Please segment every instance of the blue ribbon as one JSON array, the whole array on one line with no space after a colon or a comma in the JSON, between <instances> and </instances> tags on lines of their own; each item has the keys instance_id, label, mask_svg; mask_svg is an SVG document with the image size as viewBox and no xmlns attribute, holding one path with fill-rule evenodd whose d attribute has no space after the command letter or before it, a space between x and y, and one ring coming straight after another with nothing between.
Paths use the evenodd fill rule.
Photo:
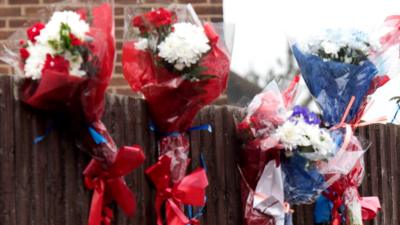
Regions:
<instances>
[{"instance_id":1,"label":"blue ribbon","mask_svg":"<svg viewBox=\"0 0 400 225\"><path fill-rule=\"evenodd\" d=\"M398 108L394 116L391 121L391 123L393 123L397 116L399 111L400 111L400 104L396 104L398 105Z\"/></svg>"},{"instance_id":2,"label":"blue ribbon","mask_svg":"<svg viewBox=\"0 0 400 225\"><path fill-rule=\"evenodd\" d=\"M54 127L54 125L52 121L51 123L46 129L44 134L43 135L39 135L34 138L33 144L37 144L42 141L53 131Z\"/></svg>"},{"instance_id":3,"label":"blue ribbon","mask_svg":"<svg viewBox=\"0 0 400 225\"><path fill-rule=\"evenodd\" d=\"M88 129L91 136L96 144L100 144L107 143L107 142L106 138L99 133L93 128L90 126L88 126Z\"/></svg>"},{"instance_id":4,"label":"blue ribbon","mask_svg":"<svg viewBox=\"0 0 400 225\"><path fill-rule=\"evenodd\" d=\"M323 195L319 195L321 196L316 200L314 211L314 223L329 223L331 220L331 212L333 207L333 203Z\"/></svg>"},{"instance_id":5,"label":"blue ribbon","mask_svg":"<svg viewBox=\"0 0 400 225\"><path fill-rule=\"evenodd\" d=\"M176 131L172 132L160 132L156 126L152 121L151 123L150 121L149 126L150 131L157 133L163 136L170 136L175 137L179 136L181 132ZM194 126L185 131L187 132L196 131L203 131L201 130L207 131L211 133L213 132L212 126L209 124L201 124L203 125Z\"/></svg>"}]
</instances>

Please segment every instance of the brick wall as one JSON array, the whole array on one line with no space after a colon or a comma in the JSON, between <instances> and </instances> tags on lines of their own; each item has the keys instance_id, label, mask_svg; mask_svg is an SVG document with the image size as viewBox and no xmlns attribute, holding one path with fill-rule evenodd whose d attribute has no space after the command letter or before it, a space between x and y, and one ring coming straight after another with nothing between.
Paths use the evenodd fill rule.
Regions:
<instances>
[{"instance_id":1,"label":"brick wall","mask_svg":"<svg viewBox=\"0 0 400 225\"><path fill-rule=\"evenodd\" d=\"M31 15L46 6L46 4L57 2L59 0L0 0L0 43L26 22L27 15ZM124 18L124 7L131 4L135 4L136 0L115 0L115 20L116 28L117 50L117 62L115 67L115 71L109 90L110 92L124 94L130 94L132 93L122 76L122 69L120 61L121 59L121 53ZM213 21L222 21L222 0L171 0L171 2L180 3L192 3L196 11L200 16L201 19ZM153 0L142 0L143 3L138 6L142 7L149 8L159 6L161 1ZM0 61L0 74L12 74L12 69Z\"/></svg>"}]
</instances>

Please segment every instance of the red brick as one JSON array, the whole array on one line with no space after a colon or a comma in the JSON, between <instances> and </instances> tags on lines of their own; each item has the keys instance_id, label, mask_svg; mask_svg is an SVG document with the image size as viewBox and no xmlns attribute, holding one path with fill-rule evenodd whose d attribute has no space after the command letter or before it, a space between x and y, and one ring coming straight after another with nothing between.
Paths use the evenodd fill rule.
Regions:
<instances>
[{"instance_id":1,"label":"red brick","mask_svg":"<svg viewBox=\"0 0 400 225\"><path fill-rule=\"evenodd\" d=\"M65 0L43 0L44 3L52 3L61 2Z\"/></svg>"},{"instance_id":2,"label":"red brick","mask_svg":"<svg viewBox=\"0 0 400 225\"><path fill-rule=\"evenodd\" d=\"M117 40L116 44L116 48L118 49L122 49L123 41L121 40Z\"/></svg>"},{"instance_id":3,"label":"red brick","mask_svg":"<svg viewBox=\"0 0 400 225\"><path fill-rule=\"evenodd\" d=\"M125 80L123 76L116 76L112 77L110 84L110 86L129 86L128 82Z\"/></svg>"},{"instance_id":4,"label":"red brick","mask_svg":"<svg viewBox=\"0 0 400 225\"><path fill-rule=\"evenodd\" d=\"M39 0L10 0L8 1L10 5L15 5L30 4L34 4L39 3Z\"/></svg>"},{"instance_id":5,"label":"red brick","mask_svg":"<svg viewBox=\"0 0 400 225\"><path fill-rule=\"evenodd\" d=\"M0 40L4 40L10 37L11 35L12 33L13 35L14 31L8 31L0 30Z\"/></svg>"},{"instance_id":6,"label":"red brick","mask_svg":"<svg viewBox=\"0 0 400 225\"><path fill-rule=\"evenodd\" d=\"M130 96L138 96L138 93L133 92L132 89L128 88L115 88L114 91L116 94Z\"/></svg>"},{"instance_id":7,"label":"red brick","mask_svg":"<svg viewBox=\"0 0 400 225\"><path fill-rule=\"evenodd\" d=\"M124 8L122 7L115 7L114 10L114 14L117 15L124 15Z\"/></svg>"},{"instance_id":8,"label":"red brick","mask_svg":"<svg viewBox=\"0 0 400 225\"><path fill-rule=\"evenodd\" d=\"M7 66L5 66L1 65L0 68L0 74L3 75L9 75L10 73L10 68Z\"/></svg>"},{"instance_id":9,"label":"red brick","mask_svg":"<svg viewBox=\"0 0 400 225\"><path fill-rule=\"evenodd\" d=\"M8 23L8 26L11 28L16 28L23 27L27 22L27 20L23 19L10 19Z\"/></svg>"},{"instance_id":10,"label":"red brick","mask_svg":"<svg viewBox=\"0 0 400 225\"><path fill-rule=\"evenodd\" d=\"M115 26L118 27L124 27L124 18L116 18L115 21Z\"/></svg>"},{"instance_id":11,"label":"red brick","mask_svg":"<svg viewBox=\"0 0 400 225\"><path fill-rule=\"evenodd\" d=\"M211 17L211 22L217 22L215 23L223 22L223 18L221 17Z\"/></svg>"},{"instance_id":12,"label":"red brick","mask_svg":"<svg viewBox=\"0 0 400 225\"><path fill-rule=\"evenodd\" d=\"M133 4L131 5L136 4L137 0L115 0L115 3L118 4Z\"/></svg>"},{"instance_id":13,"label":"red brick","mask_svg":"<svg viewBox=\"0 0 400 225\"><path fill-rule=\"evenodd\" d=\"M2 28L6 26L6 21L4 20L0 20L0 28Z\"/></svg>"},{"instance_id":14,"label":"red brick","mask_svg":"<svg viewBox=\"0 0 400 225\"><path fill-rule=\"evenodd\" d=\"M46 8L44 7L26 7L25 10L25 15L32 16L30 15L35 16L41 13L41 12L45 12Z\"/></svg>"},{"instance_id":15,"label":"red brick","mask_svg":"<svg viewBox=\"0 0 400 225\"><path fill-rule=\"evenodd\" d=\"M208 1L206 0L178 0L179 3L183 3L184 4L189 3L193 4L200 3L205 3Z\"/></svg>"},{"instance_id":16,"label":"red brick","mask_svg":"<svg viewBox=\"0 0 400 225\"><path fill-rule=\"evenodd\" d=\"M115 35L117 39L122 39L123 37L124 30L120 28L117 28L115 31Z\"/></svg>"},{"instance_id":17,"label":"red brick","mask_svg":"<svg viewBox=\"0 0 400 225\"><path fill-rule=\"evenodd\" d=\"M21 14L21 12L20 8L14 7L1 7L0 10L0 14L2 17L15 16L20 16Z\"/></svg>"},{"instance_id":18,"label":"red brick","mask_svg":"<svg viewBox=\"0 0 400 225\"><path fill-rule=\"evenodd\" d=\"M120 63L116 63L116 64L115 68L114 73L118 74L122 74L122 65Z\"/></svg>"},{"instance_id":19,"label":"red brick","mask_svg":"<svg viewBox=\"0 0 400 225\"><path fill-rule=\"evenodd\" d=\"M163 2L159 0L144 0L145 3L155 4L164 5L166 4L163 4ZM169 3L167 1L164 1L164 3L166 2Z\"/></svg>"},{"instance_id":20,"label":"red brick","mask_svg":"<svg viewBox=\"0 0 400 225\"><path fill-rule=\"evenodd\" d=\"M223 10L222 6L194 6L195 10L197 14L206 15L222 15L223 11Z\"/></svg>"},{"instance_id":21,"label":"red brick","mask_svg":"<svg viewBox=\"0 0 400 225\"><path fill-rule=\"evenodd\" d=\"M121 52L120 54L119 52L117 55L116 61L117 59L117 62L121 62L122 56Z\"/></svg>"}]
</instances>

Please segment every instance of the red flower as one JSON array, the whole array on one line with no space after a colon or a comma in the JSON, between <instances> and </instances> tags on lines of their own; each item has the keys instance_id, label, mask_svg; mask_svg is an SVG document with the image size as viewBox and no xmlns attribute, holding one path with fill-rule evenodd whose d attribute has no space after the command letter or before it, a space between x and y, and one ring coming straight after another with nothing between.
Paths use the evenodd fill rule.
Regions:
<instances>
[{"instance_id":1,"label":"red flower","mask_svg":"<svg viewBox=\"0 0 400 225\"><path fill-rule=\"evenodd\" d=\"M20 56L22 60L23 58L24 62L30 55L30 54L27 50L26 48L20 48L19 52L20 50Z\"/></svg>"},{"instance_id":2,"label":"red flower","mask_svg":"<svg viewBox=\"0 0 400 225\"><path fill-rule=\"evenodd\" d=\"M63 57L58 55L54 56L54 57L49 54L47 54L46 59L42 72L44 73L45 70L49 70L56 71L62 73L67 73L68 75L69 69L69 61L68 61Z\"/></svg>"},{"instance_id":3,"label":"red flower","mask_svg":"<svg viewBox=\"0 0 400 225\"><path fill-rule=\"evenodd\" d=\"M243 131L250 130L250 125L247 121L243 121L237 125L239 126L237 127L239 131Z\"/></svg>"},{"instance_id":4,"label":"red flower","mask_svg":"<svg viewBox=\"0 0 400 225\"><path fill-rule=\"evenodd\" d=\"M36 42L35 37L39 35L41 30L45 27L45 25L41 23L36 23L27 30L27 35L30 41L32 41L34 43Z\"/></svg>"},{"instance_id":5,"label":"red flower","mask_svg":"<svg viewBox=\"0 0 400 225\"><path fill-rule=\"evenodd\" d=\"M22 47L23 46L26 44L26 41L22 39L19 41L19 43Z\"/></svg>"},{"instance_id":6,"label":"red flower","mask_svg":"<svg viewBox=\"0 0 400 225\"><path fill-rule=\"evenodd\" d=\"M69 37L71 41L71 45L74 46L78 46L82 45L82 41L73 34L71 33L70 32Z\"/></svg>"},{"instance_id":7,"label":"red flower","mask_svg":"<svg viewBox=\"0 0 400 225\"><path fill-rule=\"evenodd\" d=\"M133 26L138 28L139 29L141 33L146 33L148 30L147 26L146 26L142 16L140 15L141 16L137 16L133 18L132 23Z\"/></svg>"},{"instance_id":8,"label":"red flower","mask_svg":"<svg viewBox=\"0 0 400 225\"><path fill-rule=\"evenodd\" d=\"M151 11L145 15L146 18L149 22L150 23L157 28L162 27L160 26L170 25L173 21L173 14L168 10L164 8L159 8L159 9Z\"/></svg>"}]
</instances>

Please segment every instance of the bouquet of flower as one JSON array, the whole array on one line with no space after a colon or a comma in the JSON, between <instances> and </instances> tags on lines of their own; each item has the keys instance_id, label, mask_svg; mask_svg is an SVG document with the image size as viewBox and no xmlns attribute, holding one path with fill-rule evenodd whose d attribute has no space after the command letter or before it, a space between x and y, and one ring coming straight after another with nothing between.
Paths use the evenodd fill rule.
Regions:
<instances>
[{"instance_id":1,"label":"bouquet of flower","mask_svg":"<svg viewBox=\"0 0 400 225\"><path fill-rule=\"evenodd\" d=\"M338 163L345 161L354 161L351 167L346 167L347 175L342 177L336 182L340 185L332 185L329 190L336 193L335 197L341 201L346 198L346 194L357 192L358 182L348 176L358 171L363 170L362 159L363 148L356 137L354 137L352 129L358 126L367 104L367 96L373 93L378 88L383 85L389 80L387 76L378 76L384 73L387 68L383 59L381 46L372 39L368 34L354 30L328 30L321 35L312 37L305 40L293 42L292 49L305 81L311 93L321 108L323 118L326 125L331 126L333 130L337 130L342 139L343 145L334 158L329 162L319 162L319 169L325 173L325 178L330 185L332 180L337 180L336 172L343 170ZM355 198L351 201L344 201L347 208L347 215L353 215L345 221L350 224L359 224L361 220L361 208L354 202ZM338 219L337 207L331 211L334 212L333 219ZM344 191L336 190L338 186L342 186ZM361 176L355 180L363 180ZM329 165L329 169L322 168ZM345 182L349 179L353 182Z\"/></svg>"},{"instance_id":2,"label":"bouquet of flower","mask_svg":"<svg viewBox=\"0 0 400 225\"><path fill-rule=\"evenodd\" d=\"M187 157L189 147L187 137L183 134L167 135L173 132L184 132L189 129L196 114L201 108L215 100L226 88L229 71L230 60L221 38L210 23L201 24L191 5L172 5L167 8L159 8L146 13L129 13L127 20L128 28L125 34L126 41L124 42L122 58L124 75L133 90L141 92L145 98L153 121L158 131L164 136L160 142L160 153L169 155L172 159L172 180L178 182L185 173L188 162Z\"/></svg>"},{"instance_id":3,"label":"bouquet of flower","mask_svg":"<svg viewBox=\"0 0 400 225\"><path fill-rule=\"evenodd\" d=\"M111 2L105 2L91 7L80 7L77 11L63 10L56 10L49 19L42 19L48 22L36 22L24 31L18 31L10 37L1 53L1 59L13 66L19 78L21 78L20 95L21 100L32 107L39 109L70 113L78 124L84 124L85 129L80 131L84 137L89 137L98 134L103 137L99 140L89 138L85 139L83 144L97 160L110 164L115 160L117 148L100 120L104 109L104 97L106 89L112 74L115 55L113 11ZM55 5L51 10L55 10L59 6ZM65 7L70 6L65 3Z\"/></svg>"},{"instance_id":4,"label":"bouquet of flower","mask_svg":"<svg viewBox=\"0 0 400 225\"><path fill-rule=\"evenodd\" d=\"M1 53L0 58L14 67L20 80L20 97L23 102L34 108L70 114L73 123L72 128L79 138L84 139L77 145L90 152L93 158L85 170L85 187L94 190L89 218L89 225L98 225L111 222L112 212L106 205L115 200L128 216L133 214L135 210L135 201L133 195L125 183L123 177L142 163L145 157L139 146L129 147L122 147L119 151L104 125L100 120L104 110L104 99L107 86L112 75L115 57L115 47L113 5L113 1L89 0L82 4L78 4L77 10L68 10L75 5L68 1L53 5L49 9L52 13L51 18L34 18L35 22L28 29L16 32L6 43Z\"/></svg>"},{"instance_id":5,"label":"bouquet of flower","mask_svg":"<svg viewBox=\"0 0 400 225\"><path fill-rule=\"evenodd\" d=\"M201 24L190 5L172 5L168 9L162 8L151 11L147 13L134 16L126 36L128 36L123 46L123 65L124 75L134 91L140 91L145 97L154 121L158 128L164 132L183 131L189 128L196 113L204 106L216 99L226 88L229 71L230 60L220 37L210 23Z\"/></svg>"},{"instance_id":6,"label":"bouquet of flower","mask_svg":"<svg viewBox=\"0 0 400 225\"><path fill-rule=\"evenodd\" d=\"M159 8L143 13L128 9L122 57L123 71L125 77L133 90L143 94L153 121L155 130L159 135L159 151L160 157L168 156L171 160L169 164L171 173L169 176L172 184L179 184L184 179L189 161L188 155L189 151L189 140L185 133L191 127L193 119L199 110L217 98L226 88L230 67L230 59L222 40L211 23L201 23L190 4L188 5L172 5L167 8Z\"/></svg>"},{"instance_id":7,"label":"bouquet of flower","mask_svg":"<svg viewBox=\"0 0 400 225\"><path fill-rule=\"evenodd\" d=\"M311 93L315 98L323 113L323 120L330 126L336 125L341 119L352 96L354 96L355 100L345 121L349 122L357 120L363 112L365 97L372 92L372 84L379 83L387 81L387 77L378 76L378 74L384 75L380 64L378 64L380 51L380 45L373 40L368 34L357 30L327 30L321 34L293 41L291 46L294 55L299 65L303 77Z\"/></svg>"},{"instance_id":8,"label":"bouquet of flower","mask_svg":"<svg viewBox=\"0 0 400 225\"><path fill-rule=\"evenodd\" d=\"M336 179L348 173L358 158L353 155L347 156L350 160L334 163L338 167L351 168L346 171L333 171L334 166L326 163L333 159L337 154L342 142L342 136L335 131L324 128L318 116L306 108L299 106L291 107L291 100L295 94L295 87L299 77L296 78L285 92L281 93L275 83L270 83L264 92L255 97L246 110L245 117L238 125L238 132L244 142L240 166L243 175L242 192L242 198L245 203L245 218L246 224L273 224L270 217L273 217L276 224L285 224L285 215L290 215L289 204L304 204L313 202L335 179L328 175L336 174ZM260 213L265 213L264 220L260 220Z\"/></svg>"}]
</instances>

